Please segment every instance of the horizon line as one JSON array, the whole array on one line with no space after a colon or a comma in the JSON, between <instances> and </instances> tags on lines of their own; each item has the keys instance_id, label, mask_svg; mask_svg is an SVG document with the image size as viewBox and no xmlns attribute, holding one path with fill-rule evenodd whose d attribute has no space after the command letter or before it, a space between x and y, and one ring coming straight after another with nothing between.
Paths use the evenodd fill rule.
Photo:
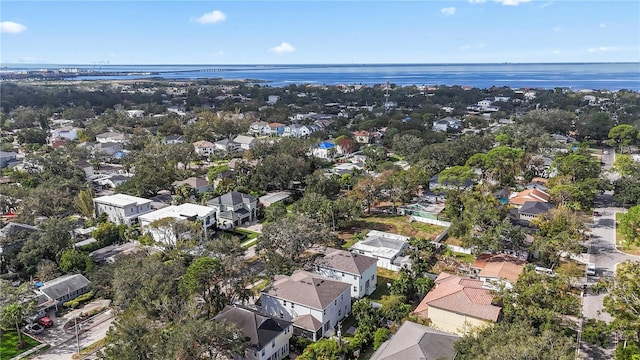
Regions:
<instances>
[{"instance_id":1,"label":"horizon line","mask_svg":"<svg viewBox=\"0 0 640 360\"><path fill-rule=\"evenodd\" d=\"M574 61L560 62L480 62L476 63L470 62L419 63L379 63L375 62L371 63L277 63L279 64L259 63L230 64L216 63L123 63L60 63L10 62L4 63L0 61L0 66L5 67L8 65L36 65L59 66L200 66L202 65L209 66L213 65L218 66L364 66L387 65L531 65L580 64L635 64L640 63L640 60L636 61L609 61L587 62Z\"/></svg>"}]
</instances>

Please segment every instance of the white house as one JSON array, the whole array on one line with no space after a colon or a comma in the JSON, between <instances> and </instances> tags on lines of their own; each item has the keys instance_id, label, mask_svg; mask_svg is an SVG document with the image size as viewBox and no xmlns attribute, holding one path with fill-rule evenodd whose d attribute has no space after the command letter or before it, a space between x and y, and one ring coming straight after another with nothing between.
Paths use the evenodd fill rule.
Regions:
<instances>
[{"instance_id":1,"label":"white house","mask_svg":"<svg viewBox=\"0 0 640 360\"><path fill-rule=\"evenodd\" d=\"M319 340L322 336L328 337L334 334L334 330L340 321L350 313L351 309L350 284L337 281L298 269L290 276L277 275L272 283L263 290L260 299L260 307L264 313L292 321L294 328L294 335L307 337L315 341Z\"/></svg>"},{"instance_id":2,"label":"white house","mask_svg":"<svg viewBox=\"0 0 640 360\"><path fill-rule=\"evenodd\" d=\"M350 251L363 255L376 258L377 260L377 266L394 271L398 271L405 265L410 267L410 263L408 259L403 256L404 251L409 247L409 237L375 230L370 230L365 240L359 241L350 248Z\"/></svg>"},{"instance_id":3,"label":"white house","mask_svg":"<svg viewBox=\"0 0 640 360\"><path fill-rule=\"evenodd\" d=\"M51 137L54 138L58 138L58 137L72 141L76 139L77 137L77 128L67 127L51 130Z\"/></svg>"},{"instance_id":4,"label":"white house","mask_svg":"<svg viewBox=\"0 0 640 360\"><path fill-rule=\"evenodd\" d=\"M377 270L377 260L378 259L353 252L331 248L327 248L324 257L318 257L314 263L315 267L314 272L322 276L351 284L351 298L361 298L364 296L370 295L375 291L377 282L376 274Z\"/></svg>"},{"instance_id":5,"label":"white house","mask_svg":"<svg viewBox=\"0 0 640 360\"><path fill-rule=\"evenodd\" d=\"M333 142L328 141L324 141L312 148L311 153L312 156L323 159L331 159L335 158L338 154L338 150L336 146Z\"/></svg>"},{"instance_id":6,"label":"white house","mask_svg":"<svg viewBox=\"0 0 640 360\"><path fill-rule=\"evenodd\" d=\"M249 309L235 306L227 306L212 319L215 321L223 321L234 324L242 331L248 341L247 348L241 358L249 360L279 360L285 358L289 355L289 342L293 334L293 327L291 322L280 318L263 315Z\"/></svg>"},{"instance_id":7,"label":"white house","mask_svg":"<svg viewBox=\"0 0 640 360\"><path fill-rule=\"evenodd\" d=\"M215 144L208 141L202 140L193 143L194 148L196 153L201 156L207 156L211 155L215 152L216 148Z\"/></svg>"},{"instance_id":8,"label":"white house","mask_svg":"<svg viewBox=\"0 0 640 360\"><path fill-rule=\"evenodd\" d=\"M36 306L40 313L45 313L50 309L56 308L64 302L72 300L81 295L88 292L88 288L90 281L80 274L67 274L44 283L34 291L36 296Z\"/></svg>"},{"instance_id":9,"label":"white house","mask_svg":"<svg viewBox=\"0 0 640 360\"><path fill-rule=\"evenodd\" d=\"M114 194L93 199L95 211L97 217L103 213L107 214L109 221L118 224L123 224L128 226L138 223L138 216L148 213L152 211L151 204L151 200L124 194Z\"/></svg>"},{"instance_id":10,"label":"white house","mask_svg":"<svg viewBox=\"0 0 640 360\"><path fill-rule=\"evenodd\" d=\"M216 141L214 144L216 149L222 151L231 152L235 151L239 148L239 144L236 144L233 140L229 139L221 139L223 140Z\"/></svg>"},{"instance_id":11,"label":"white house","mask_svg":"<svg viewBox=\"0 0 640 360\"><path fill-rule=\"evenodd\" d=\"M117 132L107 132L100 134L96 135L96 141L99 143L122 143L126 142L127 138L127 135L123 133Z\"/></svg>"},{"instance_id":12,"label":"white house","mask_svg":"<svg viewBox=\"0 0 640 360\"><path fill-rule=\"evenodd\" d=\"M279 101L280 97L281 96L273 95L269 95L268 98L267 102L269 105L273 105L277 103Z\"/></svg>"},{"instance_id":13,"label":"white house","mask_svg":"<svg viewBox=\"0 0 640 360\"><path fill-rule=\"evenodd\" d=\"M255 146L256 142L256 138L250 136L242 135L238 135L232 140L237 144L238 144L241 149L245 150L249 150L253 148Z\"/></svg>"},{"instance_id":14,"label":"white house","mask_svg":"<svg viewBox=\"0 0 640 360\"><path fill-rule=\"evenodd\" d=\"M187 203L185 203L177 206L173 205L139 216L139 221L142 229L147 232L153 237L155 241L171 244L175 244L176 240L176 236L167 229L154 229L150 226L154 221L167 218L171 218L179 222L187 220L192 221L201 220L205 231L215 223L215 211L209 207Z\"/></svg>"},{"instance_id":15,"label":"white house","mask_svg":"<svg viewBox=\"0 0 640 360\"><path fill-rule=\"evenodd\" d=\"M126 113L128 117L133 118L143 117L144 115L144 111L142 110L127 110Z\"/></svg>"}]
</instances>

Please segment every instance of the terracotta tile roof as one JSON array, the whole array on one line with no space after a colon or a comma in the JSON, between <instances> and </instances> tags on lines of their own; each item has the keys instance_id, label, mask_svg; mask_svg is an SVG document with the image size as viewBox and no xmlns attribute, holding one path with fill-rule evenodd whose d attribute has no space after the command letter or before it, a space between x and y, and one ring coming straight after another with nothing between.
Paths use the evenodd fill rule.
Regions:
<instances>
[{"instance_id":1,"label":"terracotta tile roof","mask_svg":"<svg viewBox=\"0 0 640 360\"><path fill-rule=\"evenodd\" d=\"M527 189L520 192L516 194L516 195L509 199L509 203L519 205L521 205L528 201L535 201L548 202L550 198L550 195L536 188Z\"/></svg>"},{"instance_id":2,"label":"terracotta tile roof","mask_svg":"<svg viewBox=\"0 0 640 360\"><path fill-rule=\"evenodd\" d=\"M522 272L524 268L525 261L515 257L503 254L497 255L484 254L479 256L471 266L473 268L480 269L479 276L484 277L498 278L505 279L512 283L515 283Z\"/></svg>"},{"instance_id":3,"label":"terracotta tile roof","mask_svg":"<svg viewBox=\"0 0 640 360\"><path fill-rule=\"evenodd\" d=\"M435 286L425 297L413 313L428 315L428 308L433 307L486 320L497 321L501 312L501 308L490 304L493 298L487 289L482 288L483 282L477 279L464 278L444 273L441 273L435 281Z\"/></svg>"}]
</instances>

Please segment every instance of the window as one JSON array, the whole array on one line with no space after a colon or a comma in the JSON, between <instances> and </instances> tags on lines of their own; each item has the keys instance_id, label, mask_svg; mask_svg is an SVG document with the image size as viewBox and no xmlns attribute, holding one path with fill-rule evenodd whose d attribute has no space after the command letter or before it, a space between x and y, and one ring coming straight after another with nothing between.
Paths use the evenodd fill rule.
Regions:
<instances>
[{"instance_id":1,"label":"window","mask_svg":"<svg viewBox=\"0 0 640 360\"><path fill-rule=\"evenodd\" d=\"M323 310L323 315L326 315L326 310L327 309Z\"/></svg>"},{"instance_id":2,"label":"window","mask_svg":"<svg viewBox=\"0 0 640 360\"><path fill-rule=\"evenodd\" d=\"M353 289L354 292L357 292L358 290L357 286L354 286Z\"/></svg>"},{"instance_id":3,"label":"window","mask_svg":"<svg viewBox=\"0 0 640 360\"><path fill-rule=\"evenodd\" d=\"M355 275L353 276L354 280L357 280L357 276Z\"/></svg>"},{"instance_id":4,"label":"window","mask_svg":"<svg viewBox=\"0 0 640 360\"><path fill-rule=\"evenodd\" d=\"M287 305L287 301L285 300L283 300L283 305L286 306Z\"/></svg>"},{"instance_id":5,"label":"window","mask_svg":"<svg viewBox=\"0 0 640 360\"><path fill-rule=\"evenodd\" d=\"M272 341L272 348L276 347L275 346L275 341Z\"/></svg>"},{"instance_id":6,"label":"window","mask_svg":"<svg viewBox=\"0 0 640 360\"><path fill-rule=\"evenodd\" d=\"M337 300L338 299L334 300L334 305L337 305Z\"/></svg>"}]
</instances>

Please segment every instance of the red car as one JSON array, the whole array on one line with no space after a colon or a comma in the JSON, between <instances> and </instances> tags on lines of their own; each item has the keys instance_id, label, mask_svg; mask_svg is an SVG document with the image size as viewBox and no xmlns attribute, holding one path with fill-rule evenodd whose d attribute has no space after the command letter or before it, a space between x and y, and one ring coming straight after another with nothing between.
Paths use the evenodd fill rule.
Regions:
<instances>
[{"instance_id":1,"label":"red car","mask_svg":"<svg viewBox=\"0 0 640 360\"><path fill-rule=\"evenodd\" d=\"M596 218L597 217L601 216L601 213L597 211L594 211L593 214Z\"/></svg>"},{"instance_id":2,"label":"red car","mask_svg":"<svg viewBox=\"0 0 640 360\"><path fill-rule=\"evenodd\" d=\"M53 322L49 317L45 316L37 320L38 323L46 328L53 326Z\"/></svg>"}]
</instances>

